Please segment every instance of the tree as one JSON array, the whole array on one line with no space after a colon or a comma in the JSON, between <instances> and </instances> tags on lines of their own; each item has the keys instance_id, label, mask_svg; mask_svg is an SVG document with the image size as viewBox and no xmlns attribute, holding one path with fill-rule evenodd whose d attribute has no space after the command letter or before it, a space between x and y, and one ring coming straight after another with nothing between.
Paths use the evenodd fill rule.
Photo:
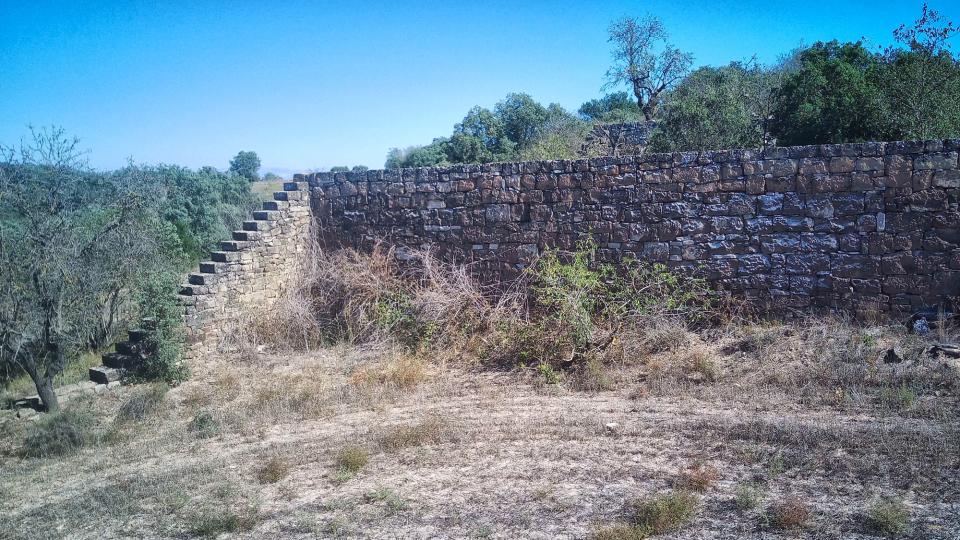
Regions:
<instances>
[{"instance_id":1,"label":"tree","mask_svg":"<svg viewBox=\"0 0 960 540\"><path fill-rule=\"evenodd\" d=\"M799 145L852 142L882 139L885 128L883 93L878 82L882 67L881 57L868 51L860 42L839 44L836 40L827 43L819 42L798 54L796 71L786 77L778 93L771 128L780 145Z\"/></svg>"},{"instance_id":2,"label":"tree","mask_svg":"<svg viewBox=\"0 0 960 540\"><path fill-rule=\"evenodd\" d=\"M250 181L255 181L259 179L258 173L261 163L259 158L255 151L241 151L230 161L230 171L246 178Z\"/></svg>"},{"instance_id":3,"label":"tree","mask_svg":"<svg viewBox=\"0 0 960 540\"><path fill-rule=\"evenodd\" d=\"M609 42L613 44L613 64L606 74L607 81L605 89L623 84L630 86L646 121L652 121L656 116L662 94L682 79L692 64L693 59L692 54L683 52L672 46L668 41L668 35L660 19L649 15L642 20L626 17L613 23L609 29Z\"/></svg>"},{"instance_id":4,"label":"tree","mask_svg":"<svg viewBox=\"0 0 960 540\"><path fill-rule=\"evenodd\" d=\"M77 149L77 140L67 138L61 129L33 131L33 139L16 150L4 148L0 170L0 264L4 278L0 282L0 362L24 370L32 380L47 411L56 411L59 406L53 383L71 360L102 337L104 317L115 317L117 309L128 301L128 292L137 279L164 267L164 243L173 237L171 229L153 212L159 193L131 168L112 174L97 174L86 168Z\"/></svg>"},{"instance_id":5,"label":"tree","mask_svg":"<svg viewBox=\"0 0 960 540\"><path fill-rule=\"evenodd\" d=\"M332 167L331 167L329 172L334 172L332 173L341 172L347 172L351 169L347 166L334 166Z\"/></svg>"},{"instance_id":6,"label":"tree","mask_svg":"<svg viewBox=\"0 0 960 540\"><path fill-rule=\"evenodd\" d=\"M887 116L890 120L889 137L897 139L921 139L951 137L960 133L960 64L950 51L949 39L956 35L957 29L951 21L944 20L941 15L924 4L920 18L910 25L902 25L893 32L896 41L904 47L888 47L883 54L886 65L881 76L881 87L890 110Z\"/></svg>"},{"instance_id":7,"label":"tree","mask_svg":"<svg viewBox=\"0 0 960 540\"><path fill-rule=\"evenodd\" d=\"M635 101L625 92L617 92L605 95L601 98L588 101L582 104L577 113L584 119L597 122L611 122L616 123L633 122L644 119L643 113Z\"/></svg>"},{"instance_id":8,"label":"tree","mask_svg":"<svg viewBox=\"0 0 960 540\"><path fill-rule=\"evenodd\" d=\"M369 167L362 165L357 165L353 167L352 167L351 171L357 173L365 172L369 170Z\"/></svg>"},{"instance_id":9,"label":"tree","mask_svg":"<svg viewBox=\"0 0 960 540\"><path fill-rule=\"evenodd\" d=\"M277 181L282 180L282 177L272 172L268 172L263 175L262 180L267 181Z\"/></svg>"},{"instance_id":10,"label":"tree","mask_svg":"<svg viewBox=\"0 0 960 540\"><path fill-rule=\"evenodd\" d=\"M551 116L550 111L525 93L511 93L495 105L494 114L502 124L505 137L510 140L515 148L521 149L526 147L543 131Z\"/></svg>"},{"instance_id":11,"label":"tree","mask_svg":"<svg viewBox=\"0 0 960 540\"><path fill-rule=\"evenodd\" d=\"M772 142L768 126L775 96L778 67L769 71L753 60L745 63L736 61L722 68L704 67L693 72L672 90L665 99L660 122L651 139L651 149L659 152L754 147L764 146Z\"/></svg>"}]
</instances>

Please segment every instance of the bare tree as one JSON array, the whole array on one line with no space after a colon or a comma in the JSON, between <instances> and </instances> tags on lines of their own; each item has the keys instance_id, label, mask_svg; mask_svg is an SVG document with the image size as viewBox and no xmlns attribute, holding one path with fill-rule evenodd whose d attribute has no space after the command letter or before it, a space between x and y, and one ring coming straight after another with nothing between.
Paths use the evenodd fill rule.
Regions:
<instances>
[{"instance_id":1,"label":"bare tree","mask_svg":"<svg viewBox=\"0 0 960 540\"><path fill-rule=\"evenodd\" d=\"M160 235L144 230L155 225L147 199L151 187L137 184L134 177L98 174L86 168L75 139L68 139L60 129L34 131L32 140L17 149L3 149L0 164L0 281L0 362L21 369L30 376L47 411L58 410L58 401L53 386L55 377L65 369L69 361L92 344L109 337L135 274L149 271L151 259L159 251L152 245Z\"/></svg>"},{"instance_id":2,"label":"bare tree","mask_svg":"<svg viewBox=\"0 0 960 540\"><path fill-rule=\"evenodd\" d=\"M691 67L693 59L692 54L683 52L672 46L668 41L668 35L661 20L656 17L648 15L642 20L626 17L615 22L609 28L609 42L613 44L613 66L607 71L605 88L626 84L632 88L635 98L647 121L654 120L663 93L681 80Z\"/></svg>"}]
</instances>

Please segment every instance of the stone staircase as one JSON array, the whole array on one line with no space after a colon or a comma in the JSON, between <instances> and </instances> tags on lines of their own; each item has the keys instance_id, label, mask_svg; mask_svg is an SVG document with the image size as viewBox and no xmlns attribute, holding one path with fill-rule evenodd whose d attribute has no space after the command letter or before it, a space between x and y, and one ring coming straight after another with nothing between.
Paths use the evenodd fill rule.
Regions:
<instances>
[{"instance_id":1,"label":"stone staircase","mask_svg":"<svg viewBox=\"0 0 960 540\"><path fill-rule=\"evenodd\" d=\"M219 242L220 250L212 252L210 260L201 262L197 272L189 274L180 291L180 299L184 309L184 320L187 331L187 357L191 358L210 350L222 336L222 322L233 319L242 313L244 309L255 308L278 297L284 278L284 271L299 260L297 255L305 253L311 221L309 184L298 174L293 182L284 182L283 191L274 192L272 200L262 202L262 209L253 212L252 219L243 222L241 230L232 231L232 239Z\"/></svg>"},{"instance_id":2,"label":"stone staircase","mask_svg":"<svg viewBox=\"0 0 960 540\"><path fill-rule=\"evenodd\" d=\"M252 219L243 222L241 230L232 231L232 239L219 242L219 251L211 252L211 259L200 263L197 272L190 273L180 290L180 302L184 309L184 321L187 331L187 358L200 353L208 335L219 332L217 322L240 312L245 304L258 304L262 297L274 297L278 295L277 288L268 286L267 279L279 280L271 275L289 259L296 260L290 255L304 251L306 243L301 241L309 229L310 217L309 184L303 181L284 182L283 190L273 193L273 200L262 202L262 209L253 212ZM135 371L149 355L146 345L152 322L145 318L142 327L128 332L128 339L116 344L115 351L102 356L103 365L89 369L90 381L99 384L114 384Z\"/></svg>"},{"instance_id":3,"label":"stone staircase","mask_svg":"<svg viewBox=\"0 0 960 540\"><path fill-rule=\"evenodd\" d=\"M143 328L128 331L128 339L115 344L115 351L102 355L102 366L93 367L89 369L89 378L91 382L99 384L108 384L119 381L126 375L135 371L149 354L146 345L146 341L151 323L150 319L143 319Z\"/></svg>"}]
</instances>

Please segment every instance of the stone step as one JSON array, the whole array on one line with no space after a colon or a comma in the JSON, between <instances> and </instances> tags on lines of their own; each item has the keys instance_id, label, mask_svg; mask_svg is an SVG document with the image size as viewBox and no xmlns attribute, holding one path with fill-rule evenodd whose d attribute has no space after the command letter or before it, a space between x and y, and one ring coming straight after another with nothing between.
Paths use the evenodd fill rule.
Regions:
<instances>
[{"instance_id":1,"label":"stone step","mask_svg":"<svg viewBox=\"0 0 960 540\"><path fill-rule=\"evenodd\" d=\"M207 274L217 274L225 272L225 265L211 261L201 262L199 266L199 272Z\"/></svg>"},{"instance_id":2,"label":"stone step","mask_svg":"<svg viewBox=\"0 0 960 540\"><path fill-rule=\"evenodd\" d=\"M124 369L129 367L129 358L127 355L120 353L114 352L102 355L102 360L103 366L116 369Z\"/></svg>"},{"instance_id":3,"label":"stone step","mask_svg":"<svg viewBox=\"0 0 960 540\"><path fill-rule=\"evenodd\" d=\"M247 242L241 241L229 240L231 241L223 241L219 242L220 247L222 251L236 252L245 250L249 245Z\"/></svg>"},{"instance_id":4,"label":"stone step","mask_svg":"<svg viewBox=\"0 0 960 540\"><path fill-rule=\"evenodd\" d=\"M212 262L221 263L235 262L240 260L240 253L234 252L217 251L211 253Z\"/></svg>"},{"instance_id":5,"label":"stone step","mask_svg":"<svg viewBox=\"0 0 960 540\"><path fill-rule=\"evenodd\" d=\"M254 220L259 221L277 221L280 217L280 213L277 211L254 211L253 214Z\"/></svg>"},{"instance_id":6,"label":"stone step","mask_svg":"<svg viewBox=\"0 0 960 540\"><path fill-rule=\"evenodd\" d=\"M273 228L273 224L267 221L244 221L242 226L243 230L248 231L256 231L263 232L271 230Z\"/></svg>"},{"instance_id":7,"label":"stone step","mask_svg":"<svg viewBox=\"0 0 960 540\"><path fill-rule=\"evenodd\" d=\"M125 373L125 370L101 366L89 368L89 379L93 382L99 384L108 384L122 379Z\"/></svg>"},{"instance_id":8,"label":"stone step","mask_svg":"<svg viewBox=\"0 0 960 540\"><path fill-rule=\"evenodd\" d=\"M191 273L188 277L188 283L192 285L211 285L217 282L219 278L214 274L195 273Z\"/></svg>"},{"instance_id":9,"label":"stone step","mask_svg":"<svg viewBox=\"0 0 960 540\"><path fill-rule=\"evenodd\" d=\"M209 294L210 290L209 286L203 285L195 285L187 283L182 285L179 294L185 296L197 296Z\"/></svg>"},{"instance_id":10,"label":"stone step","mask_svg":"<svg viewBox=\"0 0 960 540\"><path fill-rule=\"evenodd\" d=\"M305 192L297 191L280 191L273 193L274 200L279 201L302 201L305 197Z\"/></svg>"},{"instance_id":11,"label":"stone step","mask_svg":"<svg viewBox=\"0 0 960 540\"><path fill-rule=\"evenodd\" d=\"M128 332L128 340L132 342L137 343L141 342L145 340L149 337L149 331L145 329L133 329Z\"/></svg>"},{"instance_id":12,"label":"stone step","mask_svg":"<svg viewBox=\"0 0 960 540\"><path fill-rule=\"evenodd\" d=\"M126 355L139 355L141 352L143 347L140 344L127 341L123 341L116 344L115 346L116 352Z\"/></svg>"},{"instance_id":13,"label":"stone step","mask_svg":"<svg viewBox=\"0 0 960 540\"><path fill-rule=\"evenodd\" d=\"M254 231L246 231L241 230L237 231L232 231L232 238L237 241L246 241L246 242L262 240L263 236L262 232Z\"/></svg>"},{"instance_id":14,"label":"stone step","mask_svg":"<svg viewBox=\"0 0 960 540\"><path fill-rule=\"evenodd\" d=\"M264 201L262 204L263 210L274 211L279 211L290 207L290 203L286 201L281 201L276 200L272 201Z\"/></svg>"},{"instance_id":15,"label":"stone step","mask_svg":"<svg viewBox=\"0 0 960 540\"><path fill-rule=\"evenodd\" d=\"M309 191L309 182L284 182L283 187L284 191Z\"/></svg>"}]
</instances>

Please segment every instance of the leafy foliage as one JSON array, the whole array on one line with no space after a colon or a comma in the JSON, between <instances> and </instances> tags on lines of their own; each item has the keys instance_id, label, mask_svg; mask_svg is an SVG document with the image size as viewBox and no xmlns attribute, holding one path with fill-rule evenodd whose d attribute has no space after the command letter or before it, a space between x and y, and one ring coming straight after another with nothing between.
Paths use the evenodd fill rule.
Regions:
<instances>
[{"instance_id":1,"label":"leafy foliage","mask_svg":"<svg viewBox=\"0 0 960 540\"><path fill-rule=\"evenodd\" d=\"M261 163L259 158L255 151L240 151L231 161L229 171L245 178L250 181L255 181L259 179L258 173Z\"/></svg>"}]
</instances>

